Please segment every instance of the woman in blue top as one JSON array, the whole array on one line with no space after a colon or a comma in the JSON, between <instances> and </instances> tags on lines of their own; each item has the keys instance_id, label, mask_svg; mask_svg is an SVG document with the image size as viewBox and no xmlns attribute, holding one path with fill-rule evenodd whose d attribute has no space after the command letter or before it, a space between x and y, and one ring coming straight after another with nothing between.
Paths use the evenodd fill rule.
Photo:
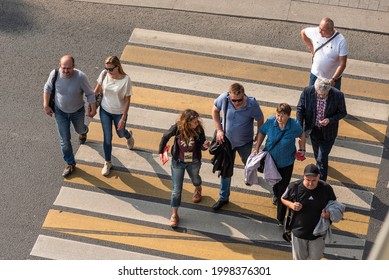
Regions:
<instances>
[{"instance_id":1,"label":"woman in blue top","mask_svg":"<svg viewBox=\"0 0 389 280\"><path fill-rule=\"evenodd\" d=\"M304 158L306 141L305 140L305 135L301 126L295 119L290 118L291 112L291 107L286 103L279 103L276 109L276 115L269 117L263 125L259 129L255 148L255 152L258 153L266 135L267 137L264 149L266 151L270 154L277 167L278 171L282 177L281 181L273 186L273 203L277 205L277 218L279 225L283 225L284 220L287 208L282 204L280 199L290 182L293 171L295 158ZM299 149L296 156L296 138L298 138Z\"/></svg>"}]
</instances>

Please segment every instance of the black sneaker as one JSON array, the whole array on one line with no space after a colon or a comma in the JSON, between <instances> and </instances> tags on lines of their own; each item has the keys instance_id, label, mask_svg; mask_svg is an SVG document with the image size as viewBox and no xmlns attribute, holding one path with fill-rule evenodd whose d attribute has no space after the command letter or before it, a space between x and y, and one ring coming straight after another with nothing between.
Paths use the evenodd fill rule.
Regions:
<instances>
[{"instance_id":1,"label":"black sneaker","mask_svg":"<svg viewBox=\"0 0 389 280\"><path fill-rule=\"evenodd\" d=\"M85 144L85 143L87 139L87 133L83 134L80 134L79 137L79 143L81 144Z\"/></svg>"},{"instance_id":2,"label":"black sneaker","mask_svg":"<svg viewBox=\"0 0 389 280\"><path fill-rule=\"evenodd\" d=\"M228 200L224 201L223 201L219 199L212 207L212 209L216 211L220 209L225 205L229 203L229 201Z\"/></svg>"},{"instance_id":3,"label":"black sneaker","mask_svg":"<svg viewBox=\"0 0 389 280\"><path fill-rule=\"evenodd\" d=\"M62 174L63 177L67 177L68 176L74 171L75 167L76 164L70 164L66 166Z\"/></svg>"}]
</instances>

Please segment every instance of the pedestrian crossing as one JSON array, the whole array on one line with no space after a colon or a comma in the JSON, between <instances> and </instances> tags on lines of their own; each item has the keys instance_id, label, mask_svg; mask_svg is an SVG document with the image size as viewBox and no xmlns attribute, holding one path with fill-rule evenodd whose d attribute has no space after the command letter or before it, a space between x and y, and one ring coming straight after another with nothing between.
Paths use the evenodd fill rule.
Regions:
<instances>
[{"instance_id":1,"label":"pedestrian crossing","mask_svg":"<svg viewBox=\"0 0 389 280\"><path fill-rule=\"evenodd\" d=\"M274 114L277 103L287 102L295 109L301 90L308 82L310 55L300 52L142 29L135 29L121 55L121 60L134 85L127 126L134 132L135 150L127 150L125 140L114 137L112 154L114 167L108 178L101 175L103 161L102 130L98 115L89 125L88 141L76 153L77 165L76 172L66 179L42 226L42 230L30 254L31 259L136 259L140 260L179 259L268 259L283 260L291 259L291 247L282 238L282 229L275 224L276 208L271 202L271 188L261 177L258 185L246 186L243 180L243 165L238 156L232 180L232 192L229 204L218 213L212 211L211 206L218 198L219 180L212 170L209 153L204 151L201 172L203 183L203 201L194 205L190 200L194 189L187 176L184 183L179 227L174 231L167 225L170 215L171 174L169 163L161 166L158 154L159 142L164 131L172 125L181 111L188 108L198 111L202 117L207 137L211 138L214 128L211 112L214 99L236 81L244 85L247 94L258 100L266 118ZM342 87L345 93L348 115L340 124L339 136L331 153L328 179L340 201L348 206L343 221L333 225L333 241L326 246L325 257L331 259L362 259L369 225L371 205L377 183L389 113L389 67L381 64L349 60ZM314 162L311 145L307 144L308 159L302 163L296 161L292 181L301 178L304 165Z\"/></svg>"}]
</instances>

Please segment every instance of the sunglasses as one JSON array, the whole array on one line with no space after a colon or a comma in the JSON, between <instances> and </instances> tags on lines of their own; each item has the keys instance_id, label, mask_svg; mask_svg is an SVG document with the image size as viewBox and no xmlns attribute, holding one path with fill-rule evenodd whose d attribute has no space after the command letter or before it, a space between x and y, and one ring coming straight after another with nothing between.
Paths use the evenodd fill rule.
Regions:
<instances>
[{"instance_id":1,"label":"sunglasses","mask_svg":"<svg viewBox=\"0 0 389 280\"><path fill-rule=\"evenodd\" d=\"M234 103L239 103L243 101L243 98L239 98L241 99L232 99L230 100Z\"/></svg>"},{"instance_id":2,"label":"sunglasses","mask_svg":"<svg viewBox=\"0 0 389 280\"><path fill-rule=\"evenodd\" d=\"M108 68L106 66L105 70L106 70L110 72L111 72L118 66L114 66L116 67Z\"/></svg>"}]
</instances>

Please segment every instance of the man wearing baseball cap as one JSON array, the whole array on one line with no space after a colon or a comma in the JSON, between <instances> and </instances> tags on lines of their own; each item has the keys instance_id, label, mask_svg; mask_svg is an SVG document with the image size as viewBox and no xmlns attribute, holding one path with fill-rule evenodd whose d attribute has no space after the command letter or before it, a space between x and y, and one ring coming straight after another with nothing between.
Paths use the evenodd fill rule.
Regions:
<instances>
[{"instance_id":1,"label":"man wearing baseball cap","mask_svg":"<svg viewBox=\"0 0 389 280\"><path fill-rule=\"evenodd\" d=\"M323 258L325 246L325 235L319 236L314 235L313 232L321 217L326 219L330 219L330 213L324 209L330 200L335 201L336 197L332 187L324 181L320 180L320 173L318 167L313 164L309 164L305 167L303 179L290 183L285 192L281 198L282 203L291 209L292 215L290 226L292 234L292 254L294 260L318 260Z\"/></svg>"}]
</instances>

